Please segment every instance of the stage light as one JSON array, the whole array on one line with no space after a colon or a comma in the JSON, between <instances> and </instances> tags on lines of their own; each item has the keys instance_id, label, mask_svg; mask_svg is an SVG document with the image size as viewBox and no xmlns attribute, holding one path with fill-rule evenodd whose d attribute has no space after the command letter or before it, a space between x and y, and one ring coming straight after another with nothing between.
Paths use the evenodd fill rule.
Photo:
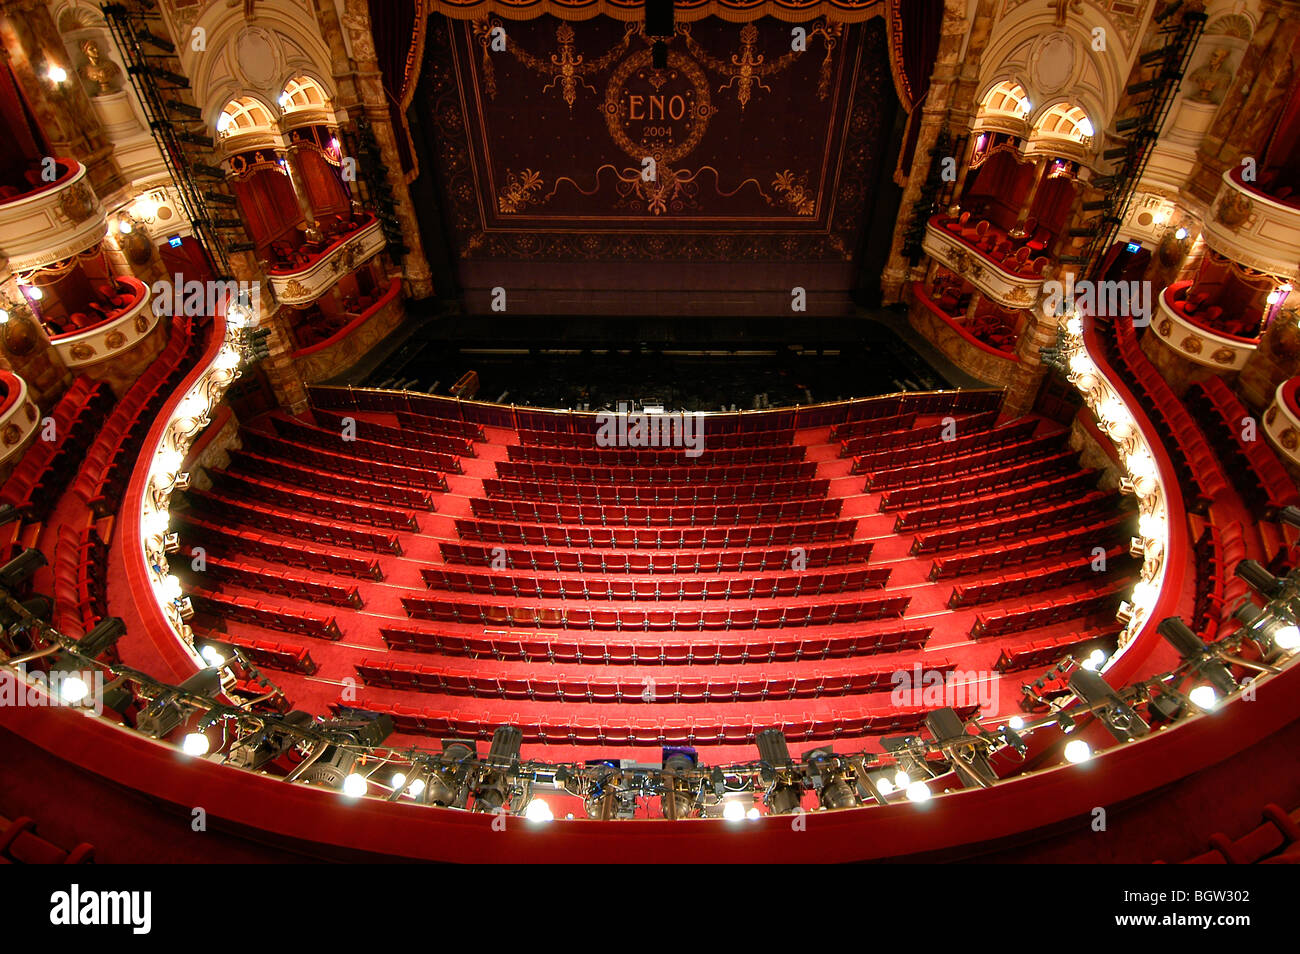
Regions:
<instances>
[{"instance_id":1,"label":"stage light","mask_svg":"<svg viewBox=\"0 0 1300 954\"><path fill-rule=\"evenodd\" d=\"M779 729L766 729L757 734L756 741L763 767L760 771L763 782L770 785L764 799L769 812L775 814L787 814L799 807L803 795L804 787L791 770L793 764L789 753L787 741Z\"/></svg>"},{"instance_id":2,"label":"stage light","mask_svg":"<svg viewBox=\"0 0 1300 954\"><path fill-rule=\"evenodd\" d=\"M1234 569L1234 574L1250 585L1253 589L1268 600L1277 599L1285 590L1285 584L1274 576L1265 568L1255 560L1249 559L1242 559Z\"/></svg>"},{"instance_id":3,"label":"stage light","mask_svg":"<svg viewBox=\"0 0 1300 954\"><path fill-rule=\"evenodd\" d=\"M1067 735L1071 733L1077 728L1077 724L1074 718L1066 712L1060 712L1057 722L1058 726L1063 733Z\"/></svg>"},{"instance_id":4,"label":"stage light","mask_svg":"<svg viewBox=\"0 0 1300 954\"><path fill-rule=\"evenodd\" d=\"M510 788L510 771L518 763L523 735L519 728L512 726L501 726L494 731L489 752L485 761L490 768L483 775L474 791L475 800L473 810L477 812L496 812L504 807Z\"/></svg>"},{"instance_id":5,"label":"stage light","mask_svg":"<svg viewBox=\"0 0 1300 954\"><path fill-rule=\"evenodd\" d=\"M193 757L201 757L208 753L210 746L209 741L205 733L196 731L189 733L183 738L181 748L186 755Z\"/></svg>"},{"instance_id":6,"label":"stage light","mask_svg":"<svg viewBox=\"0 0 1300 954\"><path fill-rule=\"evenodd\" d=\"M1108 684L1102 676L1089 669L1079 669L1072 674L1068 682L1070 689L1093 709L1098 717L1117 741L1128 742L1149 734L1149 727L1129 704Z\"/></svg>"},{"instance_id":7,"label":"stage light","mask_svg":"<svg viewBox=\"0 0 1300 954\"><path fill-rule=\"evenodd\" d=\"M47 565L47 561L45 557L40 551L33 548L27 548L0 568L0 588L12 591L25 581L38 569Z\"/></svg>"},{"instance_id":8,"label":"stage light","mask_svg":"<svg viewBox=\"0 0 1300 954\"><path fill-rule=\"evenodd\" d=\"M169 734L181 724L187 713L179 701L179 692L175 689L167 689L160 693L137 717L136 728L144 734L159 739ZM220 671L214 668L205 668L179 684L178 690L211 698L216 696L221 687Z\"/></svg>"},{"instance_id":9,"label":"stage light","mask_svg":"<svg viewBox=\"0 0 1300 954\"><path fill-rule=\"evenodd\" d=\"M693 749L685 748L664 748L662 780L664 786L661 792L661 810L663 817L672 820L688 817L693 814L695 801L687 776L697 768L697 759Z\"/></svg>"},{"instance_id":10,"label":"stage light","mask_svg":"<svg viewBox=\"0 0 1300 954\"><path fill-rule=\"evenodd\" d=\"M834 754L830 747L819 747L805 753L803 757L807 773L812 780L822 807L826 809L838 809L856 807L861 804L854 778L850 771L848 763Z\"/></svg>"},{"instance_id":11,"label":"stage light","mask_svg":"<svg viewBox=\"0 0 1300 954\"><path fill-rule=\"evenodd\" d=\"M76 651L81 655L89 659L96 659L113 646L126 632L125 622L120 617L108 617L98 623L76 643Z\"/></svg>"},{"instance_id":12,"label":"stage light","mask_svg":"<svg viewBox=\"0 0 1300 954\"><path fill-rule=\"evenodd\" d=\"M1207 684L1195 686L1188 694L1190 701L1204 711L1211 711L1217 707L1219 700L1218 695L1213 687Z\"/></svg>"},{"instance_id":13,"label":"stage light","mask_svg":"<svg viewBox=\"0 0 1300 954\"><path fill-rule=\"evenodd\" d=\"M1087 742L1080 739L1075 739L1066 744L1063 751L1064 756L1067 761L1072 764L1078 764L1089 760L1092 755L1091 749Z\"/></svg>"},{"instance_id":14,"label":"stage light","mask_svg":"<svg viewBox=\"0 0 1300 954\"><path fill-rule=\"evenodd\" d=\"M922 803L927 802L931 799L932 795L926 782L922 781L918 781L907 786L906 791L906 796L908 800L916 803Z\"/></svg>"},{"instance_id":15,"label":"stage light","mask_svg":"<svg viewBox=\"0 0 1300 954\"><path fill-rule=\"evenodd\" d=\"M1161 621L1156 630L1179 652L1180 656L1215 687L1222 695L1227 696L1236 690L1237 684L1230 671L1202 640L1178 617L1168 617Z\"/></svg>"},{"instance_id":16,"label":"stage light","mask_svg":"<svg viewBox=\"0 0 1300 954\"><path fill-rule=\"evenodd\" d=\"M554 819L554 814L548 803L541 798L533 797L528 803L523 814L528 821L539 824L549 822Z\"/></svg>"},{"instance_id":17,"label":"stage light","mask_svg":"<svg viewBox=\"0 0 1300 954\"><path fill-rule=\"evenodd\" d=\"M368 783L366 777L355 772L351 772L345 778L342 785L342 791L345 796L352 798L359 798L364 796L368 790Z\"/></svg>"},{"instance_id":18,"label":"stage light","mask_svg":"<svg viewBox=\"0 0 1300 954\"><path fill-rule=\"evenodd\" d=\"M1289 652L1293 652L1300 648L1300 627L1294 624L1287 624L1275 630L1272 637L1275 645L1280 649Z\"/></svg>"}]
</instances>

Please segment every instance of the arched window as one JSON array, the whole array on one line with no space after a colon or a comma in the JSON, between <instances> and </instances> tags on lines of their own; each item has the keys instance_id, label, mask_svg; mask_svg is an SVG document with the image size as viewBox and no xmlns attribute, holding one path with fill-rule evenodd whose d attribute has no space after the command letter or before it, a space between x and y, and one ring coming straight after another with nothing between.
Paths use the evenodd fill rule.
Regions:
<instances>
[{"instance_id":1,"label":"arched window","mask_svg":"<svg viewBox=\"0 0 1300 954\"><path fill-rule=\"evenodd\" d=\"M274 132L274 122L268 108L259 101L251 97L241 97L232 100L224 107L217 121L217 133L219 139L227 139L233 136L256 132Z\"/></svg>"},{"instance_id":2,"label":"arched window","mask_svg":"<svg viewBox=\"0 0 1300 954\"><path fill-rule=\"evenodd\" d=\"M1080 144L1086 144L1096 132L1085 111L1078 106L1062 103L1053 106L1045 112L1036 125L1034 134L1067 139Z\"/></svg>"},{"instance_id":3,"label":"arched window","mask_svg":"<svg viewBox=\"0 0 1300 954\"><path fill-rule=\"evenodd\" d=\"M981 112L987 114L995 114L1024 119L1033 107L1025 89L1016 80L1004 80L989 91L981 105Z\"/></svg>"},{"instance_id":4,"label":"arched window","mask_svg":"<svg viewBox=\"0 0 1300 954\"><path fill-rule=\"evenodd\" d=\"M317 80L305 75L300 75L289 79L277 100L281 110L287 114L296 110L312 108L317 109L330 109L330 100L326 92Z\"/></svg>"}]
</instances>

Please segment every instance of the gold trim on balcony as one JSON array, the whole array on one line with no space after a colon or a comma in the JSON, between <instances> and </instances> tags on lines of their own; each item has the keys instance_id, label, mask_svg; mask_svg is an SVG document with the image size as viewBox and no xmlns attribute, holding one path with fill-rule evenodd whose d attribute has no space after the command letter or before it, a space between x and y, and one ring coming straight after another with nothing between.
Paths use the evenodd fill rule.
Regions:
<instances>
[{"instance_id":1,"label":"gold trim on balcony","mask_svg":"<svg viewBox=\"0 0 1300 954\"><path fill-rule=\"evenodd\" d=\"M0 253L8 259L8 268L15 273L25 272L67 259L102 240L106 231L105 209L88 181L85 167L70 158L58 161L74 169L48 187L0 202Z\"/></svg>"}]
</instances>

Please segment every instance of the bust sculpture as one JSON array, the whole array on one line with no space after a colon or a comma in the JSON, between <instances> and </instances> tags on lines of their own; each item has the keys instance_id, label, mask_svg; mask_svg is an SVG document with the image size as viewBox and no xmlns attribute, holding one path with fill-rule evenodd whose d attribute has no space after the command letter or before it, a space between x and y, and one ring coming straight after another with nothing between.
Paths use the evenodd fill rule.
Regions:
<instances>
[{"instance_id":1,"label":"bust sculpture","mask_svg":"<svg viewBox=\"0 0 1300 954\"><path fill-rule=\"evenodd\" d=\"M1222 102L1224 95L1233 77L1233 72L1224 64L1230 51L1226 48L1220 47L1212 51L1207 62L1192 72L1188 77L1195 88L1184 97L1197 102L1218 104Z\"/></svg>"},{"instance_id":2,"label":"bust sculpture","mask_svg":"<svg viewBox=\"0 0 1300 954\"><path fill-rule=\"evenodd\" d=\"M99 96L118 92L122 84L122 72L120 67L102 54L97 41L89 39L82 42L80 47L87 62L80 68L79 73L91 96Z\"/></svg>"}]
</instances>

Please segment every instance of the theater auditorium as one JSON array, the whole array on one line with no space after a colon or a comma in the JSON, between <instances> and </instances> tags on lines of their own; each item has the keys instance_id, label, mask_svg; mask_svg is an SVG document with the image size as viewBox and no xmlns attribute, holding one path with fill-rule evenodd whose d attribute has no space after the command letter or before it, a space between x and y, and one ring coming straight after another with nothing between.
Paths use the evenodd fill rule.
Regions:
<instances>
[{"instance_id":1,"label":"theater auditorium","mask_svg":"<svg viewBox=\"0 0 1300 954\"><path fill-rule=\"evenodd\" d=\"M0 862L24 864L409 861L546 863L927 862L1272 864L1300 861L1300 198L1300 1L1283 0L1 0L0 45Z\"/></svg>"}]
</instances>

